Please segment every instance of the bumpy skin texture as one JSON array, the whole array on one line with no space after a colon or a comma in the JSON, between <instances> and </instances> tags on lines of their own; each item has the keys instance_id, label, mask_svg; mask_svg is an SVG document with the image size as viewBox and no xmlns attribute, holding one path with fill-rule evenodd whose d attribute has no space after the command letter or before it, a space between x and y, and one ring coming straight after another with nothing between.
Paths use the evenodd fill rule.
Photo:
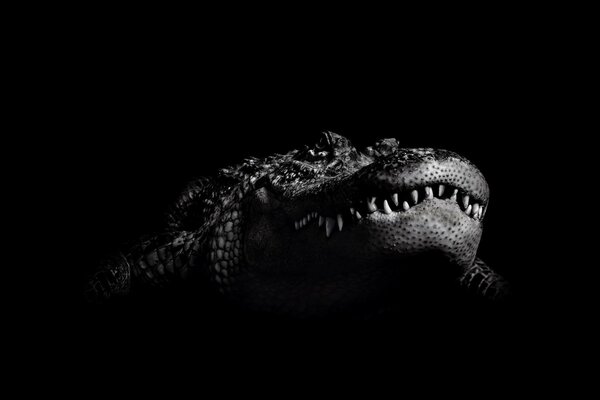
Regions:
<instances>
[{"instance_id":1,"label":"bumpy skin texture","mask_svg":"<svg viewBox=\"0 0 600 400\"><path fill-rule=\"evenodd\" d=\"M386 302L418 293L428 297L428 289L435 284L460 287L485 298L502 299L507 293L507 283L476 257L489 197L488 185L480 171L463 157L445 150L400 148L396 139L384 139L360 152L341 135L326 132L315 146L261 159L250 158L235 166L221 170L212 178L201 178L189 184L169 213L165 233L144 240L126 252L106 261L90 279L87 289L89 299L100 301L133 293L144 287L167 286L182 280L206 280L216 293L245 309L291 316L332 315L359 311L369 313L388 308Z\"/></svg>"}]
</instances>

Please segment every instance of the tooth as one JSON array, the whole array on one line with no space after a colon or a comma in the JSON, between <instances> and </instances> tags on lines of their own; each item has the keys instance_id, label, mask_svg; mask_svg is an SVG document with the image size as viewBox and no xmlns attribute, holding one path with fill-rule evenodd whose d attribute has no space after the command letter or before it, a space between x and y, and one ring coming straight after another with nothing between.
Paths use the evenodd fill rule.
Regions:
<instances>
[{"instance_id":1,"label":"tooth","mask_svg":"<svg viewBox=\"0 0 600 400\"><path fill-rule=\"evenodd\" d=\"M439 185L438 193L438 197L442 197L443 194L445 190L445 186L442 184Z\"/></svg>"},{"instance_id":2,"label":"tooth","mask_svg":"<svg viewBox=\"0 0 600 400\"><path fill-rule=\"evenodd\" d=\"M357 210L355 214L357 219L361 219L362 218L359 212Z\"/></svg>"},{"instance_id":3,"label":"tooth","mask_svg":"<svg viewBox=\"0 0 600 400\"><path fill-rule=\"evenodd\" d=\"M310 222L312 218L311 214L308 214L306 218L308 223L309 222Z\"/></svg>"},{"instance_id":4,"label":"tooth","mask_svg":"<svg viewBox=\"0 0 600 400\"><path fill-rule=\"evenodd\" d=\"M327 217L326 220L326 236L329 237L330 237L334 229L335 225L335 221L333 218L329 217Z\"/></svg>"},{"instance_id":5,"label":"tooth","mask_svg":"<svg viewBox=\"0 0 600 400\"><path fill-rule=\"evenodd\" d=\"M320 227L322 226L325 220L326 219L322 216L319 216L318 225Z\"/></svg>"},{"instance_id":6,"label":"tooth","mask_svg":"<svg viewBox=\"0 0 600 400\"><path fill-rule=\"evenodd\" d=\"M417 190L413 190L411 193L411 198L414 204L417 204L418 200L418 194Z\"/></svg>"},{"instance_id":7,"label":"tooth","mask_svg":"<svg viewBox=\"0 0 600 400\"><path fill-rule=\"evenodd\" d=\"M308 222L307 217L304 217L302 220L302 226L306 226L307 222Z\"/></svg>"},{"instance_id":8,"label":"tooth","mask_svg":"<svg viewBox=\"0 0 600 400\"><path fill-rule=\"evenodd\" d=\"M464 195L463 200L462 198L462 203L465 209L468 207L469 203L469 195Z\"/></svg>"},{"instance_id":9,"label":"tooth","mask_svg":"<svg viewBox=\"0 0 600 400\"><path fill-rule=\"evenodd\" d=\"M470 216L472 208L472 207L470 204L465 211L466 213L466 214Z\"/></svg>"},{"instance_id":10,"label":"tooth","mask_svg":"<svg viewBox=\"0 0 600 400\"><path fill-rule=\"evenodd\" d=\"M479 211L479 204L474 202L472 211L473 217L480 218L478 217Z\"/></svg>"},{"instance_id":11,"label":"tooth","mask_svg":"<svg viewBox=\"0 0 600 400\"><path fill-rule=\"evenodd\" d=\"M375 202L376 198L374 197L370 198L367 198L367 206L370 213L375 212L377 209Z\"/></svg>"},{"instance_id":12,"label":"tooth","mask_svg":"<svg viewBox=\"0 0 600 400\"><path fill-rule=\"evenodd\" d=\"M312 214L312 217L315 218L319 215L318 214L315 210Z\"/></svg>"},{"instance_id":13,"label":"tooth","mask_svg":"<svg viewBox=\"0 0 600 400\"><path fill-rule=\"evenodd\" d=\"M483 218L484 214L484 206L482 206L484 205L480 206L480 213L481 217L479 218Z\"/></svg>"},{"instance_id":14,"label":"tooth","mask_svg":"<svg viewBox=\"0 0 600 400\"><path fill-rule=\"evenodd\" d=\"M454 189L454 190L450 198L453 201L457 201L457 199L458 189Z\"/></svg>"},{"instance_id":15,"label":"tooth","mask_svg":"<svg viewBox=\"0 0 600 400\"><path fill-rule=\"evenodd\" d=\"M339 231L342 231L343 225L343 218L341 214L337 214L337 222Z\"/></svg>"},{"instance_id":16,"label":"tooth","mask_svg":"<svg viewBox=\"0 0 600 400\"><path fill-rule=\"evenodd\" d=\"M384 200L383 203L383 209L385 214L391 214L392 212L391 208L390 208L388 203L387 200Z\"/></svg>"},{"instance_id":17,"label":"tooth","mask_svg":"<svg viewBox=\"0 0 600 400\"><path fill-rule=\"evenodd\" d=\"M396 206L400 205L399 204L398 194L396 193L394 193L391 197L392 200L395 205Z\"/></svg>"},{"instance_id":18,"label":"tooth","mask_svg":"<svg viewBox=\"0 0 600 400\"><path fill-rule=\"evenodd\" d=\"M353 216L355 212L355 209L351 207L350 208L350 212Z\"/></svg>"},{"instance_id":19,"label":"tooth","mask_svg":"<svg viewBox=\"0 0 600 400\"><path fill-rule=\"evenodd\" d=\"M410 208L410 207L407 201L404 201L402 205L405 212L406 211Z\"/></svg>"},{"instance_id":20,"label":"tooth","mask_svg":"<svg viewBox=\"0 0 600 400\"><path fill-rule=\"evenodd\" d=\"M298 222L297 220L294 224L296 230L298 230L300 227Z\"/></svg>"},{"instance_id":21,"label":"tooth","mask_svg":"<svg viewBox=\"0 0 600 400\"><path fill-rule=\"evenodd\" d=\"M426 199L432 199L433 197L433 191L431 187L427 186L425 188L426 195Z\"/></svg>"}]
</instances>

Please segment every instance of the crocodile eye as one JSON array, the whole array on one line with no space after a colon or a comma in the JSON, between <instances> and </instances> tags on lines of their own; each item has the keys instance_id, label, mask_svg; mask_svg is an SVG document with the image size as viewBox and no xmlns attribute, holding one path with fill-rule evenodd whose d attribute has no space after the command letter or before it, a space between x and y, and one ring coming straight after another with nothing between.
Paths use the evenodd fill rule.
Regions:
<instances>
[{"instance_id":1,"label":"crocodile eye","mask_svg":"<svg viewBox=\"0 0 600 400\"><path fill-rule=\"evenodd\" d=\"M295 158L298 160L302 160L312 162L328 161L332 157L334 153L332 146L332 142L329 134L324 132L321 136L319 141L313 146L305 146L303 150L298 153Z\"/></svg>"},{"instance_id":2,"label":"crocodile eye","mask_svg":"<svg viewBox=\"0 0 600 400\"><path fill-rule=\"evenodd\" d=\"M331 145L332 145L331 139L327 132L323 132L318 142L315 147L318 151L331 149Z\"/></svg>"},{"instance_id":3,"label":"crocodile eye","mask_svg":"<svg viewBox=\"0 0 600 400\"><path fill-rule=\"evenodd\" d=\"M315 148L318 149L322 149L326 148L326 144L323 138L322 137L316 145Z\"/></svg>"}]
</instances>

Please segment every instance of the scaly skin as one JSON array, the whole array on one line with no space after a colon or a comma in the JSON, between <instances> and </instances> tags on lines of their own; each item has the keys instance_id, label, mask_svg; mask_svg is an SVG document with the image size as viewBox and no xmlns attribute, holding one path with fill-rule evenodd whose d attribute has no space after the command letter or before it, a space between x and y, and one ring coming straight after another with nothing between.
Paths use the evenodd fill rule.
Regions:
<instances>
[{"instance_id":1,"label":"scaly skin","mask_svg":"<svg viewBox=\"0 0 600 400\"><path fill-rule=\"evenodd\" d=\"M444 150L399 148L396 139L384 139L360 152L343 136L326 132L317 145L260 160L251 158L238 165L220 170L214 177L198 179L190 184L170 211L165 233L144 240L123 254L106 261L90 279L87 289L88 297L96 302L131 294L142 288L167 286L183 280L207 280L217 293L246 309L291 316L334 315L360 310L367 313L386 308L390 298L405 298L416 293L427 296L430 283L439 281L442 285L462 287L484 298L497 299L507 295L507 283L476 257L489 197L488 185L480 171L468 161L457 154Z\"/></svg>"}]
</instances>

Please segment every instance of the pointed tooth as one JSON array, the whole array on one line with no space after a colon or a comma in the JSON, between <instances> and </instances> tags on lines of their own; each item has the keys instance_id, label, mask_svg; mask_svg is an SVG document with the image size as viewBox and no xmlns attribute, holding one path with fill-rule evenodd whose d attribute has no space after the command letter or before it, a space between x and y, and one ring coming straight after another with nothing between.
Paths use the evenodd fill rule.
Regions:
<instances>
[{"instance_id":1,"label":"pointed tooth","mask_svg":"<svg viewBox=\"0 0 600 400\"><path fill-rule=\"evenodd\" d=\"M483 206L480 206L477 212L477 218L481 220L483 215Z\"/></svg>"},{"instance_id":2,"label":"pointed tooth","mask_svg":"<svg viewBox=\"0 0 600 400\"><path fill-rule=\"evenodd\" d=\"M304 217L302 220L302 226L306 226L308 222L307 217Z\"/></svg>"},{"instance_id":3,"label":"pointed tooth","mask_svg":"<svg viewBox=\"0 0 600 400\"><path fill-rule=\"evenodd\" d=\"M367 198L367 203L368 211L371 213L376 211L377 209L375 202L376 198L374 197L370 198Z\"/></svg>"},{"instance_id":4,"label":"pointed tooth","mask_svg":"<svg viewBox=\"0 0 600 400\"><path fill-rule=\"evenodd\" d=\"M404 210L405 211L409 210L410 206L407 201L404 201L402 205L402 206Z\"/></svg>"},{"instance_id":5,"label":"pointed tooth","mask_svg":"<svg viewBox=\"0 0 600 400\"><path fill-rule=\"evenodd\" d=\"M481 217L479 218L483 219L485 213L484 211L484 207L482 204L480 207L480 213Z\"/></svg>"},{"instance_id":6,"label":"pointed tooth","mask_svg":"<svg viewBox=\"0 0 600 400\"><path fill-rule=\"evenodd\" d=\"M398 194L397 193L393 193L395 194L392 194L391 198L393 202L395 205L396 206L400 205L399 204Z\"/></svg>"},{"instance_id":7,"label":"pointed tooth","mask_svg":"<svg viewBox=\"0 0 600 400\"><path fill-rule=\"evenodd\" d=\"M474 202L472 211L473 217L478 218L479 210L479 204Z\"/></svg>"},{"instance_id":8,"label":"pointed tooth","mask_svg":"<svg viewBox=\"0 0 600 400\"><path fill-rule=\"evenodd\" d=\"M451 200L456 201L457 201L457 199L458 189L454 189L454 190L450 198Z\"/></svg>"},{"instance_id":9,"label":"pointed tooth","mask_svg":"<svg viewBox=\"0 0 600 400\"><path fill-rule=\"evenodd\" d=\"M417 190L413 190L411 193L411 198L413 202L413 204L417 204L418 200L418 194Z\"/></svg>"},{"instance_id":10,"label":"pointed tooth","mask_svg":"<svg viewBox=\"0 0 600 400\"><path fill-rule=\"evenodd\" d=\"M298 221L295 221L294 224L296 230L298 230L300 228L299 223Z\"/></svg>"},{"instance_id":11,"label":"pointed tooth","mask_svg":"<svg viewBox=\"0 0 600 400\"><path fill-rule=\"evenodd\" d=\"M326 220L326 236L329 237L330 237L334 229L335 225L335 221L333 218L329 217L327 217Z\"/></svg>"},{"instance_id":12,"label":"pointed tooth","mask_svg":"<svg viewBox=\"0 0 600 400\"><path fill-rule=\"evenodd\" d=\"M350 207L349 211L350 209L350 214L353 215L354 215L355 211L355 209L351 207Z\"/></svg>"},{"instance_id":13,"label":"pointed tooth","mask_svg":"<svg viewBox=\"0 0 600 400\"><path fill-rule=\"evenodd\" d=\"M428 199L432 199L433 197L433 191L431 187L429 186L427 186L425 187L426 197L424 198Z\"/></svg>"},{"instance_id":14,"label":"pointed tooth","mask_svg":"<svg viewBox=\"0 0 600 400\"><path fill-rule=\"evenodd\" d=\"M358 211L356 211L355 215L357 219L361 219L362 217Z\"/></svg>"},{"instance_id":15,"label":"pointed tooth","mask_svg":"<svg viewBox=\"0 0 600 400\"><path fill-rule=\"evenodd\" d=\"M343 218L341 214L337 214L337 222L339 231L342 231L343 225Z\"/></svg>"},{"instance_id":16,"label":"pointed tooth","mask_svg":"<svg viewBox=\"0 0 600 400\"><path fill-rule=\"evenodd\" d=\"M310 222L312 218L312 214L308 214L306 218L308 223L309 222Z\"/></svg>"},{"instance_id":17,"label":"pointed tooth","mask_svg":"<svg viewBox=\"0 0 600 400\"><path fill-rule=\"evenodd\" d=\"M469 204L467 208L465 211L468 216L470 216L472 208L471 204L470 206Z\"/></svg>"},{"instance_id":18,"label":"pointed tooth","mask_svg":"<svg viewBox=\"0 0 600 400\"><path fill-rule=\"evenodd\" d=\"M315 218L319 215L318 214L315 210L312 214L312 217Z\"/></svg>"},{"instance_id":19,"label":"pointed tooth","mask_svg":"<svg viewBox=\"0 0 600 400\"><path fill-rule=\"evenodd\" d=\"M392 212L392 211L386 199L385 201L384 199L383 204L383 209L385 214L391 214Z\"/></svg>"},{"instance_id":20,"label":"pointed tooth","mask_svg":"<svg viewBox=\"0 0 600 400\"><path fill-rule=\"evenodd\" d=\"M325 218L323 216L319 216L318 222L318 226L321 227L325 221Z\"/></svg>"},{"instance_id":21,"label":"pointed tooth","mask_svg":"<svg viewBox=\"0 0 600 400\"><path fill-rule=\"evenodd\" d=\"M466 210L469 204L469 195L464 195L462 201L463 206Z\"/></svg>"},{"instance_id":22,"label":"pointed tooth","mask_svg":"<svg viewBox=\"0 0 600 400\"><path fill-rule=\"evenodd\" d=\"M438 190L438 197L442 197L444 193L445 189L445 185L441 184L440 183Z\"/></svg>"}]
</instances>

